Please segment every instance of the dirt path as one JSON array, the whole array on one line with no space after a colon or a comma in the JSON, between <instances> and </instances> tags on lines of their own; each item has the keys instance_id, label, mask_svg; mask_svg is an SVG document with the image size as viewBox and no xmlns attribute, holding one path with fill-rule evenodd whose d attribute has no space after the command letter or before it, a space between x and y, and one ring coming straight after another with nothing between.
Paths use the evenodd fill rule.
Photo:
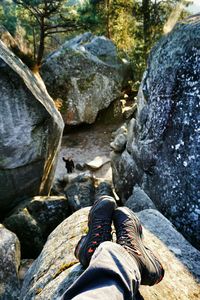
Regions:
<instances>
[{"instance_id":1,"label":"dirt path","mask_svg":"<svg viewBox=\"0 0 200 300\"><path fill-rule=\"evenodd\" d=\"M97 156L110 156L110 144L112 132L119 128L120 124L111 125L107 125L97 124L99 125L85 126L78 129L74 129L74 131L67 134L63 136L62 144L55 175L56 178L62 178L66 173L65 165L62 159L63 156L69 156L73 158L75 164L88 162L92 160ZM111 180L112 176L111 168L110 167L110 162L103 167L99 171L95 172L95 176Z\"/></svg>"}]
</instances>

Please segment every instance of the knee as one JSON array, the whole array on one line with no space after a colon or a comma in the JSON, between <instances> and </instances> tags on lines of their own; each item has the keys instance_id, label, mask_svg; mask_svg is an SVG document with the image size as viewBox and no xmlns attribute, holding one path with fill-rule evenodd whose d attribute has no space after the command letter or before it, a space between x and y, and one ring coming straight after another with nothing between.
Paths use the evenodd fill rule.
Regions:
<instances>
[{"instance_id":1,"label":"knee","mask_svg":"<svg viewBox=\"0 0 200 300\"><path fill-rule=\"evenodd\" d=\"M101 243L98 248L99 249L109 250L113 245L114 243L110 241L106 241L102 243Z\"/></svg>"}]
</instances>

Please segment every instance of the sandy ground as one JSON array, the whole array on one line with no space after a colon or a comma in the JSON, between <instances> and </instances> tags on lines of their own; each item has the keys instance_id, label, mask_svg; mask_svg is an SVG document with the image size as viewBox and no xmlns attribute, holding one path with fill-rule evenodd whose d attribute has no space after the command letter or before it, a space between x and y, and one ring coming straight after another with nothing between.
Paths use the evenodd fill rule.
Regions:
<instances>
[{"instance_id":1,"label":"sandy ground","mask_svg":"<svg viewBox=\"0 0 200 300\"><path fill-rule=\"evenodd\" d=\"M61 151L60 151L55 175L55 179L63 177L66 173L65 164L62 159L63 156L70 157L74 160L75 165L78 163L83 163L88 162L92 160L97 156L105 156L109 157L110 153L110 144L112 132L119 128L120 124L111 125L107 125L97 124L99 125L86 126L76 129L69 133L64 135L62 142ZM112 180L112 172L110 167L110 163L108 163L98 170L99 171L91 172L98 178L104 178L108 180ZM75 170L76 173L81 172L76 170Z\"/></svg>"}]
</instances>

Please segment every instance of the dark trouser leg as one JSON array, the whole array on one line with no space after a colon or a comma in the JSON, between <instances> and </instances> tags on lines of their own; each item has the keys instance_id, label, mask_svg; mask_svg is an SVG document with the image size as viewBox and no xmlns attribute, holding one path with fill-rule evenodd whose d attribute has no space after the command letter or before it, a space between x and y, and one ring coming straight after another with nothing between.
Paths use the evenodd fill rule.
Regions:
<instances>
[{"instance_id":1,"label":"dark trouser leg","mask_svg":"<svg viewBox=\"0 0 200 300\"><path fill-rule=\"evenodd\" d=\"M96 300L133 300L138 290L141 278L137 263L132 256L130 256L126 250L121 246L115 243L109 242L103 242L96 250L92 258L89 267L84 272L65 293L61 299L66 300L72 299L75 300L87 300L91 299Z\"/></svg>"}]
</instances>

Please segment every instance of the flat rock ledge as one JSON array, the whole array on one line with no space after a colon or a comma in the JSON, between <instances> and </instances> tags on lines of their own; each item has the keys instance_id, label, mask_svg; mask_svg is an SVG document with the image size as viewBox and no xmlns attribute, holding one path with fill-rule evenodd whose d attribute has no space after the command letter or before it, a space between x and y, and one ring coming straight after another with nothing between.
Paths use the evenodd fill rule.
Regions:
<instances>
[{"instance_id":1,"label":"flat rock ledge","mask_svg":"<svg viewBox=\"0 0 200 300\"><path fill-rule=\"evenodd\" d=\"M146 209L138 214L144 226L144 240L147 246L155 252L161 261L165 269L165 276L162 282L155 286L151 287L141 286L140 291L145 300L161 300L165 299L170 300L189 300L198 299L200 288L199 282L200 278L200 270L199 266L200 258L200 253L184 239L182 235L176 231L171 223L161 214L157 210L151 209ZM51 234L40 255L26 274L21 293L20 300L57 300L72 283L84 270L73 255L74 248L81 235L87 232L87 219L89 208L83 208L72 215L61 223Z\"/></svg>"}]
</instances>

